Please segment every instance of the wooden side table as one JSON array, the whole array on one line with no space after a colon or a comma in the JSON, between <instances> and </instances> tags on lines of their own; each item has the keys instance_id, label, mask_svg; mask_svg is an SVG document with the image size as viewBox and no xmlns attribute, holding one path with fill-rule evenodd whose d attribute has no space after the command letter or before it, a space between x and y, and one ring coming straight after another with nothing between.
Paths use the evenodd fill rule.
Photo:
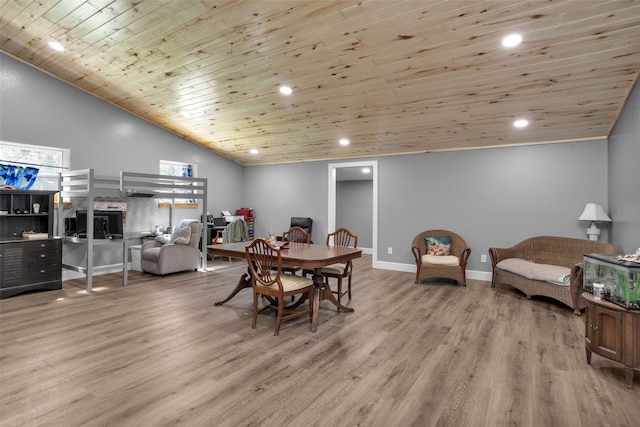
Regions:
<instances>
[{"instance_id":1,"label":"wooden side table","mask_svg":"<svg viewBox=\"0 0 640 427\"><path fill-rule=\"evenodd\" d=\"M633 386L634 369L640 369L640 310L628 310L622 307L604 300L596 301L590 293L585 292L581 294L586 306L585 327L585 344L587 363L591 365L591 354L595 353L611 360L624 364L626 381L629 388Z\"/></svg>"}]
</instances>

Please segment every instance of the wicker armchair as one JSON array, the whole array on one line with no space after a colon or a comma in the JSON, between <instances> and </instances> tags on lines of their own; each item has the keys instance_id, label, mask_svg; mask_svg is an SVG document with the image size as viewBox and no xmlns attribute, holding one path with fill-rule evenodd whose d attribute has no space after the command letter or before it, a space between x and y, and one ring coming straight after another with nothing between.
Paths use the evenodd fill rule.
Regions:
<instances>
[{"instance_id":1,"label":"wicker armchair","mask_svg":"<svg viewBox=\"0 0 640 427\"><path fill-rule=\"evenodd\" d=\"M497 283L511 285L524 293L529 299L533 296L544 296L552 298L565 304L574 310L574 314L579 315L584 305L579 297L582 288L583 278L583 255L592 253L607 254L617 254L616 248L607 242L551 236L538 236L524 240L509 248L489 248L493 273L491 286L495 287ZM565 267L571 269L569 286L563 286L539 280L530 279L512 272L500 269L497 265L499 262L510 258L522 259L538 264L545 264Z\"/></svg>"},{"instance_id":2,"label":"wicker armchair","mask_svg":"<svg viewBox=\"0 0 640 427\"><path fill-rule=\"evenodd\" d=\"M416 264L416 278L415 283L419 283L423 279L431 277L437 277L454 279L466 287L466 264L471 252L464 239L454 232L446 230L428 230L422 232L415 236L412 242L412 252L414 256ZM442 265L429 263L426 256L427 252L427 245L425 237L442 237L449 236L451 240L450 255L457 258L457 263L451 263L456 265Z\"/></svg>"}]
</instances>

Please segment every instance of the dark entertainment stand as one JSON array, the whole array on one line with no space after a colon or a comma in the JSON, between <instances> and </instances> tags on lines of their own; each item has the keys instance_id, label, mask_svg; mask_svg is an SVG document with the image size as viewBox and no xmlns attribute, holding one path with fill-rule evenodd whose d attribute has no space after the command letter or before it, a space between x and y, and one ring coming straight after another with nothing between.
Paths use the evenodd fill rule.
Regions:
<instances>
[{"instance_id":1,"label":"dark entertainment stand","mask_svg":"<svg viewBox=\"0 0 640 427\"><path fill-rule=\"evenodd\" d=\"M0 211L6 211L0 215L0 300L24 292L34 290L50 290L62 288L62 239L53 237L54 199L55 191L33 191L0 189ZM41 235L34 239L23 237L24 231L31 231ZM39 213L34 213L34 204L39 204Z\"/></svg>"}]
</instances>

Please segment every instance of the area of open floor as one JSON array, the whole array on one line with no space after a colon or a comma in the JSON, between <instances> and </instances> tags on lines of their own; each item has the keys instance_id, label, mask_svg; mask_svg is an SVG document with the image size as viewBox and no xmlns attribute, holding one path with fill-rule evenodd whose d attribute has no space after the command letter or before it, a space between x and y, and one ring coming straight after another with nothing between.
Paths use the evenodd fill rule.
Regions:
<instances>
[{"instance_id":1,"label":"area of open floor","mask_svg":"<svg viewBox=\"0 0 640 427\"><path fill-rule=\"evenodd\" d=\"M594 355L591 367L585 361L583 319L561 304L541 299L529 300L510 286L491 288L488 282L469 280L466 288L447 282L414 283L414 273L371 269L371 256L366 255L354 264L352 313L338 313L333 305L321 303L317 333L310 332L308 320L302 318L284 323L279 336L273 337L274 317L259 315L257 329L251 329L251 291L245 290L223 306L213 306L234 287L247 264L220 258L209 262L209 271L181 273L160 277L132 272L127 287L122 287L120 274L94 276L93 294L86 294L82 280L65 281L62 290L20 295L0 301L0 412L3 426L209 425L426 426L462 426L513 425L527 426L608 425L632 426L640 419L640 379L632 390L626 387L623 366Z\"/></svg>"}]
</instances>

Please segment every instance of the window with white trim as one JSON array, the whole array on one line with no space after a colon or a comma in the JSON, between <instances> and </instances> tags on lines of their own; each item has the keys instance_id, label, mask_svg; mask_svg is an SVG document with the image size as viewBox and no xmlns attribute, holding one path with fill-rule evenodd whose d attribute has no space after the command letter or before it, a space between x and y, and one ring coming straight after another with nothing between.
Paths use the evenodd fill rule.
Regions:
<instances>
[{"instance_id":1,"label":"window with white trim","mask_svg":"<svg viewBox=\"0 0 640 427\"><path fill-rule=\"evenodd\" d=\"M160 160L159 168L160 175L176 176L183 177L195 177L196 165L185 163L172 161ZM174 205L190 205L197 206L197 201L194 199L174 199ZM171 200L160 200L158 204L163 205L170 204ZM189 190L174 190L177 192L179 191L188 194L192 192Z\"/></svg>"},{"instance_id":2,"label":"window with white trim","mask_svg":"<svg viewBox=\"0 0 640 427\"><path fill-rule=\"evenodd\" d=\"M30 190L59 190L58 173L65 171L70 169L70 150L68 149L19 143L3 141L0 141L0 163L13 165L34 167L39 169L37 177L33 185Z\"/></svg>"}]
</instances>

